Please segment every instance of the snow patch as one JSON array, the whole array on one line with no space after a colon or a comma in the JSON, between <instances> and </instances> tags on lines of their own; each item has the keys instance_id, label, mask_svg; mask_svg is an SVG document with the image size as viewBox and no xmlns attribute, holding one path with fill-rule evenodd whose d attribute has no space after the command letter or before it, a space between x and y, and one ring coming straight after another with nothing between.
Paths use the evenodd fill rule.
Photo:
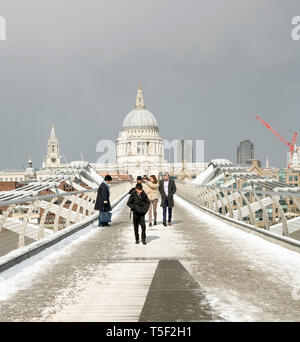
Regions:
<instances>
[{"instance_id":1,"label":"snow patch","mask_svg":"<svg viewBox=\"0 0 300 342\"><path fill-rule=\"evenodd\" d=\"M290 288L291 297L295 300L299 300L300 296L300 254L277 244L266 240L258 236L251 232L246 232L232 226L202 211L180 197L176 196L176 202L187 210L196 218L201 222L206 224L205 228L215 235L218 239L238 250L240 258L246 260L248 264L255 269L259 270L267 275L271 281L276 282L280 281ZM239 295L226 290L209 288L204 290L207 292L207 297L211 305L226 319L230 321L251 321L254 316L258 313L258 308L245 301ZM247 307L247 313L238 309Z\"/></svg>"}]
</instances>

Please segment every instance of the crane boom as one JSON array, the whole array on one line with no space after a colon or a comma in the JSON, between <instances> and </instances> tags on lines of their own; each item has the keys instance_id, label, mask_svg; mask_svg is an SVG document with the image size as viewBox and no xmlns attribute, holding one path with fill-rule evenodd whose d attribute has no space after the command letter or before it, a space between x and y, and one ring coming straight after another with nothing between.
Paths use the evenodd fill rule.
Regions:
<instances>
[{"instance_id":1,"label":"crane boom","mask_svg":"<svg viewBox=\"0 0 300 342\"><path fill-rule=\"evenodd\" d=\"M256 120L257 119L270 130L271 130L271 132L277 136L283 143L289 147L290 147L291 144L288 142L282 137L281 137L279 133L277 132L268 124L262 119L258 116L256 116Z\"/></svg>"},{"instance_id":2,"label":"crane boom","mask_svg":"<svg viewBox=\"0 0 300 342\"><path fill-rule=\"evenodd\" d=\"M256 120L257 119L264 125L275 135L287 146L289 147L290 157L290 161L288 167L289 168L292 162L294 152L295 148L295 145L298 134L297 132L294 132L291 142L287 142L283 137L282 138L278 132L277 132L268 124L262 119L258 116L256 116Z\"/></svg>"}]
</instances>

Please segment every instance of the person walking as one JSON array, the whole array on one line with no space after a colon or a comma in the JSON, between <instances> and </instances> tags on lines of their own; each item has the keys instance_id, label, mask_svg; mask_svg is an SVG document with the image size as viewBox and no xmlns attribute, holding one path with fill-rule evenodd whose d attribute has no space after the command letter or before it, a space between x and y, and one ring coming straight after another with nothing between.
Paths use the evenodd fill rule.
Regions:
<instances>
[{"instance_id":1,"label":"person walking","mask_svg":"<svg viewBox=\"0 0 300 342\"><path fill-rule=\"evenodd\" d=\"M132 192L127 203L128 207L129 206L133 213L133 223L134 227L135 239L136 244L140 243L139 242L139 226L141 226L142 234L142 242L145 246L146 244L146 233L145 216L149 208L150 202L147 195L146 195L141 184L137 184L135 188L135 191Z\"/></svg>"},{"instance_id":2,"label":"person walking","mask_svg":"<svg viewBox=\"0 0 300 342\"><path fill-rule=\"evenodd\" d=\"M112 210L110 202L110 186L112 179L111 175L106 175L103 182L100 185L98 189L96 201L94 206L95 210L99 210L99 218L98 227L110 226L105 216L109 216L104 214L104 213L108 213Z\"/></svg>"},{"instance_id":3,"label":"person walking","mask_svg":"<svg viewBox=\"0 0 300 342\"><path fill-rule=\"evenodd\" d=\"M163 225L167 227L167 208L168 210L168 225L171 226L172 216L172 210L174 206L174 201L173 197L176 192L176 185L174 180L169 177L169 173L165 172L162 180L160 180L159 185L159 191L161 195L161 206L163 209Z\"/></svg>"},{"instance_id":4,"label":"person walking","mask_svg":"<svg viewBox=\"0 0 300 342\"><path fill-rule=\"evenodd\" d=\"M158 181L155 175L151 175L149 180L144 178L144 190L148 197L150 201L149 211L148 212L149 226L152 226L152 211L153 213L154 221L153 225L157 225L157 212L158 194L158 190L159 186Z\"/></svg>"}]
</instances>

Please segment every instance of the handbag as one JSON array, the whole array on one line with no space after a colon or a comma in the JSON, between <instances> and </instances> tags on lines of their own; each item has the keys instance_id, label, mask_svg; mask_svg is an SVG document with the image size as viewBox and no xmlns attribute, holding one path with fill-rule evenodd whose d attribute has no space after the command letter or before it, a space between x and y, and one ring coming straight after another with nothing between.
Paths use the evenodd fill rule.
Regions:
<instances>
[{"instance_id":1,"label":"handbag","mask_svg":"<svg viewBox=\"0 0 300 342\"><path fill-rule=\"evenodd\" d=\"M99 213L100 218L100 222L104 223L108 223L111 222L112 214L111 212L106 212L104 211Z\"/></svg>"}]
</instances>

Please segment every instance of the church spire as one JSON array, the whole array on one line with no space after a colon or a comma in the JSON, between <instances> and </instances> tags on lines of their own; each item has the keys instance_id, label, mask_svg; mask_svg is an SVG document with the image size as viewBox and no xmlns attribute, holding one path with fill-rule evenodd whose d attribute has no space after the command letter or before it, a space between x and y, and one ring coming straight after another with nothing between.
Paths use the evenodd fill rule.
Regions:
<instances>
[{"instance_id":1,"label":"church spire","mask_svg":"<svg viewBox=\"0 0 300 342\"><path fill-rule=\"evenodd\" d=\"M143 92L142 93L140 81L138 81L138 87L136 99L136 109L143 109L145 108Z\"/></svg>"},{"instance_id":2,"label":"church spire","mask_svg":"<svg viewBox=\"0 0 300 342\"><path fill-rule=\"evenodd\" d=\"M51 135L55 135L54 123L53 125L52 123Z\"/></svg>"},{"instance_id":3,"label":"church spire","mask_svg":"<svg viewBox=\"0 0 300 342\"><path fill-rule=\"evenodd\" d=\"M48 152L42 167L45 168L60 167L60 161L61 157L59 153L59 142L56 135L54 127L54 125L52 125L50 136L47 146Z\"/></svg>"}]
</instances>

